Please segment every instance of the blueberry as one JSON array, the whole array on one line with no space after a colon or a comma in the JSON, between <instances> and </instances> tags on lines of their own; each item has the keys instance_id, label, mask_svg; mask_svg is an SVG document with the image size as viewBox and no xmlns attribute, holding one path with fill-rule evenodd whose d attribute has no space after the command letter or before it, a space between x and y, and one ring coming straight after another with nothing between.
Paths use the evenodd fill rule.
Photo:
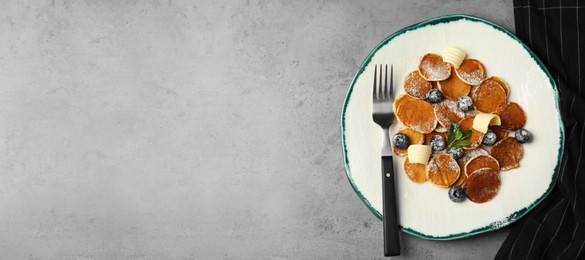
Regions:
<instances>
[{"instance_id":1,"label":"blueberry","mask_svg":"<svg viewBox=\"0 0 585 260\"><path fill-rule=\"evenodd\" d=\"M524 129L520 129L515 132L515 139L520 143L526 143L531 141L532 137L532 135L528 130Z\"/></svg>"},{"instance_id":2,"label":"blueberry","mask_svg":"<svg viewBox=\"0 0 585 260\"><path fill-rule=\"evenodd\" d=\"M457 108L461 111L466 112L472 109L473 103L472 99L468 96L463 96L459 98L457 102Z\"/></svg>"},{"instance_id":3,"label":"blueberry","mask_svg":"<svg viewBox=\"0 0 585 260\"><path fill-rule=\"evenodd\" d=\"M496 143L497 139L497 138L496 134L492 131L488 130L488 132L484 135L482 143L485 145L490 146Z\"/></svg>"},{"instance_id":4,"label":"blueberry","mask_svg":"<svg viewBox=\"0 0 585 260\"><path fill-rule=\"evenodd\" d=\"M430 144L433 151L439 151L444 150L446 146L446 142L442 135L433 135L430 140Z\"/></svg>"},{"instance_id":5,"label":"blueberry","mask_svg":"<svg viewBox=\"0 0 585 260\"><path fill-rule=\"evenodd\" d=\"M437 89L431 89L428 94L427 100L431 103L437 103L443 100L443 95L441 91Z\"/></svg>"},{"instance_id":6,"label":"blueberry","mask_svg":"<svg viewBox=\"0 0 585 260\"><path fill-rule=\"evenodd\" d=\"M465 191L462 187L458 186L453 186L449 189L448 194L450 199L454 202L460 202L464 201L466 197L465 192Z\"/></svg>"},{"instance_id":7,"label":"blueberry","mask_svg":"<svg viewBox=\"0 0 585 260\"><path fill-rule=\"evenodd\" d=\"M393 139L393 143L396 148L402 149L406 149L409 145L409 140L407 136L405 134L401 133L398 133L394 135Z\"/></svg>"},{"instance_id":8,"label":"blueberry","mask_svg":"<svg viewBox=\"0 0 585 260\"><path fill-rule=\"evenodd\" d=\"M449 148L447 151L454 159L458 159L462 157L464 155L464 151L463 148L459 147L460 148Z\"/></svg>"}]
</instances>

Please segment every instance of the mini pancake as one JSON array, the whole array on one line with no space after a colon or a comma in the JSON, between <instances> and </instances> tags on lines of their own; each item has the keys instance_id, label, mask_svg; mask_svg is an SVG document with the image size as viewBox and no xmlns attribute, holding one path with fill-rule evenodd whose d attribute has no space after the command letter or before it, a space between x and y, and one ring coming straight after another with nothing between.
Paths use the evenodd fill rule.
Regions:
<instances>
[{"instance_id":1,"label":"mini pancake","mask_svg":"<svg viewBox=\"0 0 585 260\"><path fill-rule=\"evenodd\" d=\"M404 89L406 93L415 98L424 99L428 96L428 92L432 89L432 84L424 79L417 71L413 71L406 76L404 83Z\"/></svg>"},{"instance_id":2,"label":"mini pancake","mask_svg":"<svg viewBox=\"0 0 585 260\"><path fill-rule=\"evenodd\" d=\"M465 59L460 66L456 71L457 76L464 82L470 85L479 85L486 77L485 70L483 66L478 60L472 59Z\"/></svg>"},{"instance_id":3,"label":"mini pancake","mask_svg":"<svg viewBox=\"0 0 585 260\"><path fill-rule=\"evenodd\" d=\"M395 100L393 104L393 110L396 111L397 111L397 108L405 101L415 99L409 95L405 94L404 94L395 99Z\"/></svg>"},{"instance_id":4,"label":"mini pancake","mask_svg":"<svg viewBox=\"0 0 585 260\"><path fill-rule=\"evenodd\" d=\"M506 137L506 138L498 142L494 145L490 151L490 155L496 159L499 163L501 170L506 171L515 168L519 167L519 162L522 158L523 154L523 149L522 144L518 143L513 137Z\"/></svg>"},{"instance_id":5,"label":"mini pancake","mask_svg":"<svg viewBox=\"0 0 585 260\"><path fill-rule=\"evenodd\" d=\"M465 166L465 173L469 174L479 169L485 168L489 168L494 170L498 173L500 171L500 167L498 162L496 159L489 155L479 155L474 158L468 161Z\"/></svg>"},{"instance_id":6,"label":"mini pancake","mask_svg":"<svg viewBox=\"0 0 585 260\"><path fill-rule=\"evenodd\" d=\"M445 133L449 130L448 129L440 124L437 124L437 125L434 131L440 133Z\"/></svg>"},{"instance_id":7,"label":"mini pancake","mask_svg":"<svg viewBox=\"0 0 585 260\"><path fill-rule=\"evenodd\" d=\"M472 92L471 97L473 101L474 107L478 110L485 113L494 113L499 108L497 107L506 102L506 94L503 88L496 81L490 80L486 80L477 88Z\"/></svg>"},{"instance_id":8,"label":"mini pancake","mask_svg":"<svg viewBox=\"0 0 585 260\"><path fill-rule=\"evenodd\" d=\"M457 100L462 96L468 95L471 89L471 86L462 81L453 72L447 80L439 81L437 85L442 92L445 97L453 100Z\"/></svg>"},{"instance_id":9,"label":"mini pancake","mask_svg":"<svg viewBox=\"0 0 585 260\"><path fill-rule=\"evenodd\" d=\"M434 131L432 132L424 135L424 140L423 144L430 145L430 141L432 137L432 136L436 135L440 135L441 136L447 141L447 133L445 132L438 132Z\"/></svg>"},{"instance_id":10,"label":"mini pancake","mask_svg":"<svg viewBox=\"0 0 585 260\"><path fill-rule=\"evenodd\" d=\"M458 122L465 117L465 113L457 109L457 102L452 100L446 99L434 105L434 111L436 118L440 125L444 127L448 130L452 122Z\"/></svg>"},{"instance_id":11,"label":"mini pancake","mask_svg":"<svg viewBox=\"0 0 585 260\"><path fill-rule=\"evenodd\" d=\"M415 182L420 183L426 182L426 165L418 163L410 163L407 157L404 162L403 167L404 171L409 178L410 179Z\"/></svg>"},{"instance_id":12,"label":"mini pancake","mask_svg":"<svg viewBox=\"0 0 585 260\"><path fill-rule=\"evenodd\" d=\"M500 78L495 76L492 76L487 79L487 80L491 80L495 81L500 84L506 93L506 96L509 96L510 90L509 86L505 81Z\"/></svg>"},{"instance_id":13,"label":"mini pancake","mask_svg":"<svg viewBox=\"0 0 585 260\"><path fill-rule=\"evenodd\" d=\"M448 154L436 154L430 160L426 167L426 176L429 181L439 186L444 187L448 187L455 183L461 174L461 170L459 166L452 156Z\"/></svg>"},{"instance_id":14,"label":"mini pancake","mask_svg":"<svg viewBox=\"0 0 585 260\"><path fill-rule=\"evenodd\" d=\"M459 121L459 126L461 130L470 130L472 131L471 136L465 139L466 140L470 142L470 145L464 146L463 148L467 150L469 150L477 148L482 142L484 134L472 128L473 125L474 117L468 117Z\"/></svg>"},{"instance_id":15,"label":"mini pancake","mask_svg":"<svg viewBox=\"0 0 585 260\"><path fill-rule=\"evenodd\" d=\"M398 133L402 133L406 135L408 138L410 144L422 144L424 140L424 135L409 128L405 127L402 127L398 132ZM407 154L407 149L402 149L395 147L392 143L392 148L394 153L399 156L406 156Z\"/></svg>"},{"instance_id":16,"label":"mini pancake","mask_svg":"<svg viewBox=\"0 0 585 260\"><path fill-rule=\"evenodd\" d=\"M429 81L439 81L447 79L451 73L451 65L448 63L443 61L442 57L440 55L429 53L424 55L421 59L419 63L418 70L421 76L425 79Z\"/></svg>"},{"instance_id":17,"label":"mini pancake","mask_svg":"<svg viewBox=\"0 0 585 260\"><path fill-rule=\"evenodd\" d=\"M526 121L526 114L522 108L518 104L513 102L508 102L510 103L505 103L500 105L497 109L496 113L500 116L502 128L507 130L514 131L520 129L525 125Z\"/></svg>"},{"instance_id":18,"label":"mini pancake","mask_svg":"<svg viewBox=\"0 0 585 260\"><path fill-rule=\"evenodd\" d=\"M499 190L501 184L500 177L497 171L490 168L483 168L477 170L470 174L464 186L466 192L467 198L476 203L483 203L489 201L494 198L497 194Z\"/></svg>"},{"instance_id":19,"label":"mini pancake","mask_svg":"<svg viewBox=\"0 0 585 260\"><path fill-rule=\"evenodd\" d=\"M457 161L461 169L464 169L467 162L476 157L479 155L489 155L489 152L483 149L479 148L477 149L469 150L465 151L464 155L459 159Z\"/></svg>"},{"instance_id":20,"label":"mini pancake","mask_svg":"<svg viewBox=\"0 0 585 260\"><path fill-rule=\"evenodd\" d=\"M509 133L510 132L504 129L500 126L492 125L493 126L489 126L488 129L495 133L498 141L503 139L507 137L508 137Z\"/></svg>"},{"instance_id":21,"label":"mini pancake","mask_svg":"<svg viewBox=\"0 0 585 260\"><path fill-rule=\"evenodd\" d=\"M468 175L463 171L462 171L459 178L458 178L456 182L451 185L454 186L460 186L464 185L464 184L466 181L468 177Z\"/></svg>"},{"instance_id":22,"label":"mini pancake","mask_svg":"<svg viewBox=\"0 0 585 260\"><path fill-rule=\"evenodd\" d=\"M437 122L434 111L433 106L429 103L423 100L418 99L404 100L397 108L395 112L396 117L406 126L420 133L424 133L424 134L432 132L435 129Z\"/></svg>"}]
</instances>

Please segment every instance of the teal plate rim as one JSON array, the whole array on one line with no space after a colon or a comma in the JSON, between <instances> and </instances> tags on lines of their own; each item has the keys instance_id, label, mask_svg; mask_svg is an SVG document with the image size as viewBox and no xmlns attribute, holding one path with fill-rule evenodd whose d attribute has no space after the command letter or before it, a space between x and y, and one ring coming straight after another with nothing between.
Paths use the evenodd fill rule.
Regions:
<instances>
[{"instance_id":1,"label":"teal plate rim","mask_svg":"<svg viewBox=\"0 0 585 260\"><path fill-rule=\"evenodd\" d=\"M503 220L496 221L486 226L472 230L468 232L453 234L446 236L434 236L425 234L409 228L400 227L403 232L423 239L432 240L452 240L464 238L491 231L499 229L508 225L516 221L524 216L542 201L551 191L557 179L560 162L563 156L564 148L564 125L560 113L560 101L558 88L550 73L546 68L542 61L518 37L508 30L490 21L475 16L459 14L452 14L434 18L406 27L390 35L381 42L373 49L362 63L351 82L344 101L341 114L341 126L342 146L346 175L351 186L360 199L375 216L381 220L382 216L363 195L357 187L352 178L347 152L345 137L345 113L356 81L363 72L377 51L396 37L410 31L424 27L438 24L464 20L483 23L490 26L495 29L504 33L517 42L525 49L540 67L549 79L551 85L555 96L555 104L558 115L560 136L559 141L560 144L557 162L552 179L546 192L539 198L528 206L513 213Z\"/></svg>"}]
</instances>

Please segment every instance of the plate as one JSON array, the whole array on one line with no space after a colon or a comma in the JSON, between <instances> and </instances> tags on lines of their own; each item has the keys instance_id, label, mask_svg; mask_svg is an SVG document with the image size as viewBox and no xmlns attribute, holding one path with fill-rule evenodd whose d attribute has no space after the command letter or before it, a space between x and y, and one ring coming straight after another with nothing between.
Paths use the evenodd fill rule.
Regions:
<instances>
[{"instance_id":1,"label":"plate","mask_svg":"<svg viewBox=\"0 0 585 260\"><path fill-rule=\"evenodd\" d=\"M451 15L436 18L407 27L391 35L378 44L361 65L350 85L342 108L341 121L342 144L347 177L356 194L377 217L381 219L382 198L380 169L381 129L371 120L371 94L374 64L393 64L397 97L405 92L401 82L409 72L415 70L420 57L427 53L441 53L446 46L455 46L465 51L470 58L478 59L484 66L488 76L499 76L509 84L511 90L508 100L521 104L527 115L526 129L532 132L534 137L532 142L524 145L524 155L519 168L501 172L501 188L496 197L487 203L476 204L468 200L461 203L454 203L449 200L446 190L428 182L420 184L412 182L402 171L403 157L394 156L400 226L403 232L425 239L436 240L451 240L470 236L504 227L521 218L545 198L553 186L563 149L564 132L559 109L559 95L554 80L536 55L514 35L505 29L487 20L467 15ZM390 132L395 133L401 124L396 122Z\"/></svg>"}]
</instances>

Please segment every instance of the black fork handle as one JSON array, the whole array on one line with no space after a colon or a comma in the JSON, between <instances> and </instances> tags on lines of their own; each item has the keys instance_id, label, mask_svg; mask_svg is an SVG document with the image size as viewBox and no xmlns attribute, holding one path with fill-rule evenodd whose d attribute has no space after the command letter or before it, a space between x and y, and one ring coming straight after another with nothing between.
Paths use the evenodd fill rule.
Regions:
<instances>
[{"instance_id":1,"label":"black fork handle","mask_svg":"<svg viewBox=\"0 0 585 260\"><path fill-rule=\"evenodd\" d=\"M396 190L394 169L392 156L382 156L382 180L383 202L383 220L384 242L384 256L396 256L400 255L400 248L399 231L396 198Z\"/></svg>"}]
</instances>

